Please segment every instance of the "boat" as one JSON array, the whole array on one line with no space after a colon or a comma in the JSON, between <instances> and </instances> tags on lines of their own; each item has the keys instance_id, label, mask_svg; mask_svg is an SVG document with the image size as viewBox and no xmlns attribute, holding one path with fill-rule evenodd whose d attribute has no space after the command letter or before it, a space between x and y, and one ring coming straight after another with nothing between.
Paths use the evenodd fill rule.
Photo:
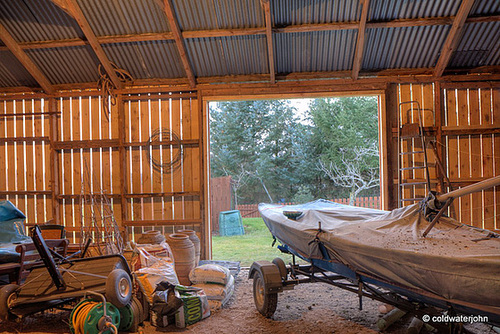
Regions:
<instances>
[{"instance_id":1,"label":"boat","mask_svg":"<svg viewBox=\"0 0 500 334\"><path fill-rule=\"evenodd\" d=\"M471 188L443 195L429 194L428 198L420 203L389 211L349 206L323 200L297 205L259 204L259 211L272 235L282 243L282 248L324 270L335 272L352 281L356 281L361 277L368 278L371 282L407 297L411 300L424 301L428 304L446 309L452 306L458 314L487 314L494 323L500 322L500 236L495 232L466 225L444 215L445 209L454 198L485 188L483 184Z\"/></svg>"}]
</instances>

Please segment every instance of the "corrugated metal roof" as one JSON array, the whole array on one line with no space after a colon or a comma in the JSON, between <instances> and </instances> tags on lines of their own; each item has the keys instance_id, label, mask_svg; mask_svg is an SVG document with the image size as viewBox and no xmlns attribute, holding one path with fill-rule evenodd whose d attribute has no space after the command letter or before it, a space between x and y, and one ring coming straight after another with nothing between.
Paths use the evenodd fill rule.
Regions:
<instances>
[{"instance_id":1,"label":"corrugated metal roof","mask_svg":"<svg viewBox=\"0 0 500 334\"><path fill-rule=\"evenodd\" d=\"M125 69L131 74L134 79L163 78L177 78L186 76L174 41L151 41L153 42L130 43L122 43L102 45L109 59L115 63L119 67Z\"/></svg>"},{"instance_id":2,"label":"corrugated metal roof","mask_svg":"<svg viewBox=\"0 0 500 334\"><path fill-rule=\"evenodd\" d=\"M38 86L37 82L34 79L22 65L13 55L13 54L7 51L0 51L0 86L3 87L26 86L30 87L34 87Z\"/></svg>"},{"instance_id":3,"label":"corrugated metal roof","mask_svg":"<svg viewBox=\"0 0 500 334\"><path fill-rule=\"evenodd\" d=\"M189 0L173 0L174 8L181 30L221 29L263 27L264 25L264 14L260 4L260 0L199 0L195 1Z\"/></svg>"},{"instance_id":4,"label":"corrugated metal roof","mask_svg":"<svg viewBox=\"0 0 500 334\"><path fill-rule=\"evenodd\" d=\"M362 69L372 70L381 69L416 68L426 68L434 66L439 56L439 53L448 34L450 26L428 26L424 27L386 28L368 29L365 37L366 39L362 65Z\"/></svg>"},{"instance_id":5,"label":"corrugated metal roof","mask_svg":"<svg viewBox=\"0 0 500 334\"><path fill-rule=\"evenodd\" d=\"M494 0L475 0L475 2L471 10L471 11L470 15L474 16L475 15L487 15L496 13L497 15L500 11L500 1Z\"/></svg>"},{"instance_id":6,"label":"corrugated metal roof","mask_svg":"<svg viewBox=\"0 0 500 334\"><path fill-rule=\"evenodd\" d=\"M21 42L28 42L48 40L57 40L84 37L77 23L63 11L49 0L13 0L11 1L0 1L0 21L6 28L16 41Z\"/></svg>"},{"instance_id":7,"label":"corrugated metal roof","mask_svg":"<svg viewBox=\"0 0 500 334\"><path fill-rule=\"evenodd\" d=\"M417 18L443 17L456 15L461 2L456 0L418 0L414 1L406 0L373 0L370 4L370 10L368 16L368 20L384 20L404 19Z\"/></svg>"},{"instance_id":8,"label":"corrugated metal roof","mask_svg":"<svg viewBox=\"0 0 500 334\"><path fill-rule=\"evenodd\" d=\"M271 2L271 6L272 20L275 26L300 25L300 24L321 23L358 21L360 16L360 0L344 0L336 1L314 0L277 0Z\"/></svg>"},{"instance_id":9,"label":"corrugated metal roof","mask_svg":"<svg viewBox=\"0 0 500 334\"><path fill-rule=\"evenodd\" d=\"M59 84L85 82L96 82L98 78L97 69L99 63L90 46L80 46L78 47L72 47L31 50L26 50L26 52L34 62L47 77L52 84Z\"/></svg>"},{"instance_id":10,"label":"corrugated metal roof","mask_svg":"<svg viewBox=\"0 0 500 334\"><path fill-rule=\"evenodd\" d=\"M453 68L474 67L490 64L498 64L498 55L500 51L500 22L491 22L484 24L480 23L468 24L466 26L462 38L455 52L453 54L449 66Z\"/></svg>"},{"instance_id":11,"label":"corrugated metal roof","mask_svg":"<svg viewBox=\"0 0 500 334\"><path fill-rule=\"evenodd\" d=\"M357 32L354 30L346 30L344 31L333 31L319 32L278 34L274 35L274 45L276 68L277 73L309 72L322 71L339 71L351 69L354 55Z\"/></svg>"},{"instance_id":12,"label":"corrugated metal roof","mask_svg":"<svg viewBox=\"0 0 500 334\"><path fill-rule=\"evenodd\" d=\"M268 73L267 47L265 35L258 35L256 36L246 36L215 38L190 39L185 41L191 63L196 76L217 76L247 74L255 74Z\"/></svg>"},{"instance_id":13,"label":"corrugated metal roof","mask_svg":"<svg viewBox=\"0 0 500 334\"><path fill-rule=\"evenodd\" d=\"M166 15L157 3L152 0L115 0L111 1L95 0L77 0L93 31L96 36L106 36L147 33L164 32L169 31Z\"/></svg>"},{"instance_id":14,"label":"corrugated metal roof","mask_svg":"<svg viewBox=\"0 0 500 334\"><path fill-rule=\"evenodd\" d=\"M10 52L6 51L0 51L0 86L4 87L23 86L21 85L30 86L38 86L37 82L33 78L17 59Z\"/></svg>"}]
</instances>

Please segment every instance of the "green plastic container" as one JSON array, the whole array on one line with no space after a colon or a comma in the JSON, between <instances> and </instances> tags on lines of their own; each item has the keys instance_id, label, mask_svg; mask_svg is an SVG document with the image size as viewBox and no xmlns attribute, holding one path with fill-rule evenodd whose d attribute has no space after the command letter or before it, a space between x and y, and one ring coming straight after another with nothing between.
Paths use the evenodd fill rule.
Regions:
<instances>
[{"instance_id":1,"label":"green plastic container","mask_svg":"<svg viewBox=\"0 0 500 334\"><path fill-rule=\"evenodd\" d=\"M243 235L245 234L242 222L242 218L239 210L233 210L229 211L224 211L219 213L219 236L226 236Z\"/></svg>"}]
</instances>

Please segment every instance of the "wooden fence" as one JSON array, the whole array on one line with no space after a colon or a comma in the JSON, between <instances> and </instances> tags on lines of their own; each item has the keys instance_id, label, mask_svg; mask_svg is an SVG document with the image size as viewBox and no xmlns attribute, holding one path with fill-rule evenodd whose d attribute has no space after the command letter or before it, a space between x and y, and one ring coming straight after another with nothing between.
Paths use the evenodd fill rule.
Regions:
<instances>
[{"instance_id":1,"label":"wooden fence","mask_svg":"<svg viewBox=\"0 0 500 334\"><path fill-rule=\"evenodd\" d=\"M380 209L380 197L359 197L354 200L353 206L368 208ZM245 204L243 205L238 205L235 209L239 210L243 218L251 218L260 217L258 210L258 204ZM329 200L341 204L349 205L349 198L338 198L334 199ZM296 203L284 203L284 205L292 205Z\"/></svg>"}]
</instances>

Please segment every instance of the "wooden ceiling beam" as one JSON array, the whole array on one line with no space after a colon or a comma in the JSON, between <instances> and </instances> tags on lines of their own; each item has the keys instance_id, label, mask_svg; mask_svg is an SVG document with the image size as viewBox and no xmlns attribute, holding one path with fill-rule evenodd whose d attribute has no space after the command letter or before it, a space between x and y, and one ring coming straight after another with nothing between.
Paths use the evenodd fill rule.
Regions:
<instances>
[{"instance_id":1,"label":"wooden ceiling beam","mask_svg":"<svg viewBox=\"0 0 500 334\"><path fill-rule=\"evenodd\" d=\"M452 25L453 21L455 17L442 17L438 18L407 19L384 21L374 21L366 23L366 29L379 28L390 28L443 25ZM272 28L272 33L298 33L322 31L355 30L359 28L359 22L332 22L334 23L314 24L294 25ZM241 36L266 35L266 27L263 28L220 29L210 30L201 30L183 31L181 36L185 39L200 38L211 38ZM158 41L174 40L173 32L165 32L161 33L151 33L105 36L96 37L99 44L130 43L135 42ZM70 47L89 45L88 41L77 38L73 39L29 42L18 43L22 50L33 49L38 49ZM500 22L500 15L490 15L488 16L479 16L467 18L466 23L479 23ZM0 51L5 51L9 49L4 46L0 46Z\"/></svg>"},{"instance_id":2,"label":"wooden ceiling beam","mask_svg":"<svg viewBox=\"0 0 500 334\"><path fill-rule=\"evenodd\" d=\"M52 95L55 91L53 87L48 79L41 71L38 67L21 48L4 26L0 23L0 38L6 46L13 54L24 67L33 78L34 78L47 94Z\"/></svg>"},{"instance_id":3,"label":"wooden ceiling beam","mask_svg":"<svg viewBox=\"0 0 500 334\"><path fill-rule=\"evenodd\" d=\"M182 63L190 84L191 88L196 88L196 80L187 55L187 52L183 37L174 11L173 5L171 0L164 0L163 5L164 3L163 9L167 17L169 25L173 35Z\"/></svg>"},{"instance_id":4,"label":"wooden ceiling beam","mask_svg":"<svg viewBox=\"0 0 500 334\"><path fill-rule=\"evenodd\" d=\"M88 42L91 47L107 73L115 88L120 89L122 88L122 83L118 77L114 68L105 53L97 38L89 24L76 0L66 0L64 7L64 1L58 0L52 0L55 4L59 6L64 10L70 13L72 17L76 20Z\"/></svg>"},{"instance_id":5,"label":"wooden ceiling beam","mask_svg":"<svg viewBox=\"0 0 500 334\"><path fill-rule=\"evenodd\" d=\"M265 30L267 43L268 57L269 71L270 77L270 81L273 85L276 81L276 78L274 56L273 42L272 31L272 23L271 18L270 1L268 0L260 0L264 10L265 20Z\"/></svg>"},{"instance_id":6,"label":"wooden ceiling beam","mask_svg":"<svg viewBox=\"0 0 500 334\"><path fill-rule=\"evenodd\" d=\"M458 44L460 40L463 28L465 24L470 11L475 0L463 0L460 6L457 14L454 20L449 33L441 51L441 54L436 64L434 71L434 76L439 77L441 76L448 65L450 59Z\"/></svg>"},{"instance_id":7,"label":"wooden ceiling beam","mask_svg":"<svg viewBox=\"0 0 500 334\"><path fill-rule=\"evenodd\" d=\"M359 72L362 64L364 48L365 36L366 25L368 14L369 5L370 1L368 0L362 0L362 8L360 21L358 29L357 39L353 64L351 77L355 80L358 78Z\"/></svg>"}]
</instances>

